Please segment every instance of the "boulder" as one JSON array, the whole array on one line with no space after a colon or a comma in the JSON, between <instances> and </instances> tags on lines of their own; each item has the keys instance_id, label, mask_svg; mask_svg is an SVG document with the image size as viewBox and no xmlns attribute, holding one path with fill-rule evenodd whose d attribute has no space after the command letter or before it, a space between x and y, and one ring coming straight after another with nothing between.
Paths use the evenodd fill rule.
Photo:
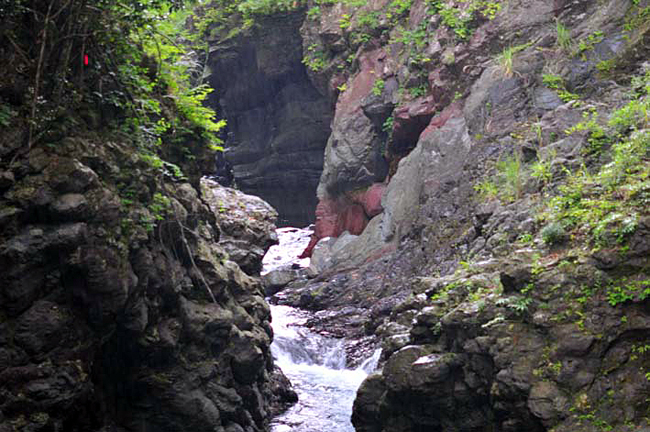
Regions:
<instances>
[{"instance_id":1,"label":"boulder","mask_svg":"<svg viewBox=\"0 0 650 432\"><path fill-rule=\"evenodd\" d=\"M230 259L237 263L247 273L253 275L260 274L262 267L262 259L270 247L278 242L275 223L278 215L275 209L259 197L245 194L240 191L222 186L204 177L201 181L201 194L215 216L221 231L220 244L229 255Z\"/></svg>"}]
</instances>

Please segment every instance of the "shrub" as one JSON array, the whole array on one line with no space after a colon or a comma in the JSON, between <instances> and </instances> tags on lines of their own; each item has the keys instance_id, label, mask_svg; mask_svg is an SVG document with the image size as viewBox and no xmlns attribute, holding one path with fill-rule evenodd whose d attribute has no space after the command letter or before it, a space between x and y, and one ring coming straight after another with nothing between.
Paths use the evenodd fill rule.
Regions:
<instances>
[{"instance_id":1,"label":"shrub","mask_svg":"<svg viewBox=\"0 0 650 432\"><path fill-rule=\"evenodd\" d=\"M565 239L566 235L565 231L562 225L558 222L554 222L545 226L541 231L541 237L545 244L549 245L554 245L562 243Z\"/></svg>"}]
</instances>

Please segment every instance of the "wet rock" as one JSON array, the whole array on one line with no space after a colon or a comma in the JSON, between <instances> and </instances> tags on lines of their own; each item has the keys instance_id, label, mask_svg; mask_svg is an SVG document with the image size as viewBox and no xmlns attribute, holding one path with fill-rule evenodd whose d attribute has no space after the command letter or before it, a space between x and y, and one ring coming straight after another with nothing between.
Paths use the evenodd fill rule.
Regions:
<instances>
[{"instance_id":1,"label":"wet rock","mask_svg":"<svg viewBox=\"0 0 650 432\"><path fill-rule=\"evenodd\" d=\"M272 295L276 293L293 281L300 277L301 273L299 270L288 268L272 271L264 275L262 279L265 287L265 291L266 295Z\"/></svg>"},{"instance_id":2,"label":"wet rock","mask_svg":"<svg viewBox=\"0 0 650 432\"><path fill-rule=\"evenodd\" d=\"M357 431L370 432L380 432L382 429L381 425L380 406L383 395L386 389L383 378L380 374L373 374L366 378L361 385L358 391L358 395L354 402L353 412L351 420Z\"/></svg>"},{"instance_id":3,"label":"wet rock","mask_svg":"<svg viewBox=\"0 0 650 432\"><path fill-rule=\"evenodd\" d=\"M208 61L209 74L207 80L220 99L211 101L217 111L227 113L230 135L226 159L232 164L236 183L243 192L262 197L282 214L281 226L306 226L313 221L313 213L317 202L315 191L323 165L323 153L330 131L331 112L329 99L319 92L309 79L302 61L303 55L302 39L299 33L305 15L297 12L276 15L262 26L255 26L233 38L221 37L211 44Z\"/></svg>"},{"instance_id":4,"label":"wet rock","mask_svg":"<svg viewBox=\"0 0 650 432\"><path fill-rule=\"evenodd\" d=\"M271 377L272 387L271 389L274 396L273 404L270 408L273 416L277 415L286 410L287 407L298 401L298 394L294 391L291 383L287 377L284 374L280 368L274 367L273 372Z\"/></svg>"},{"instance_id":5,"label":"wet rock","mask_svg":"<svg viewBox=\"0 0 650 432\"><path fill-rule=\"evenodd\" d=\"M541 419L546 427L552 427L558 423L564 416L570 404L569 400L553 383L547 382L540 382L531 389L528 399L528 406L533 414Z\"/></svg>"},{"instance_id":6,"label":"wet rock","mask_svg":"<svg viewBox=\"0 0 650 432\"><path fill-rule=\"evenodd\" d=\"M265 254L272 245L277 244L277 235L275 231L275 224L277 217L277 212L268 203L257 197L245 194L234 189L224 187L209 179L203 178L201 182L201 192L215 216L222 233L220 239L220 244L229 255L230 259L237 263L246 272L252 275L259 274L262 268L262 260Z\"/></svg>"},{"instance_id":7,"label":"wet rock","mask_svg":"<svg viewBox=\"0 0 650 432\"><path fill-rule=\"evenodd\" d=\"M389 358L384 367L382 372L387 388L393 391L399 392L408 389L410 385L411 368L416 360L428 354L426 347L411 345L401 349Z\"/></svg>"}]
</instances>

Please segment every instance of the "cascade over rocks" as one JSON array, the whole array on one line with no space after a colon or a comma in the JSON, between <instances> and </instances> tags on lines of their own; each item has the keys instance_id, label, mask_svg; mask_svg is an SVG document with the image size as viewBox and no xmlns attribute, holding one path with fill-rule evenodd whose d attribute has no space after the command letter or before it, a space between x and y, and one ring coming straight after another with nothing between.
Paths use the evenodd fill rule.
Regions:
<instances>
[{"instance_id":1,"label":"cascade over rocks","mask_svg":"<svg viewBox=\"0 0 650 432\"><path fill-rule=\"evenodd\" d=\"M226 159L232 164L237 187L246 193L261 197L272 205L281 215L279 226L306 226L313 221L316 199L315 192L323 165L323 151L330 133L331 109L328 97L322 95L310 81L302 63L303 48L299 32L305 13L293 12L264 19L257 24L233 37L210 42L210 53L207 60L207 80L215 90L211 103L224 113L228 122L228 131Z\"/></svg>"}]
</instances>

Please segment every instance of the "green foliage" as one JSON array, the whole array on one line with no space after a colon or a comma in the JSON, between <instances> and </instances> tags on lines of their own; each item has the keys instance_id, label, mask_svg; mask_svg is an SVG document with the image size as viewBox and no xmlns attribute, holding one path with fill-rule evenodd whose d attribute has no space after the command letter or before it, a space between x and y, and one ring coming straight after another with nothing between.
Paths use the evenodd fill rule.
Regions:
<instances>
[{"instance_id":1,"label":"green foliage","mask_svg":"<svg viewBox=\"0 0 650 432\"><path fill-rule=\"evenodd\" d=\"M393 116L389 116L384 122L382 126L382 130L387 133L390 134L392 133L394 124L394 118Z\"/></svg>"},{"instance_id":2,"label":"green foliage","mask_svg":"<svg viewBox=\"0 0 650 432\"><path fill-rule=\"evenodd\" d=\"M539 160L531 165L530 170L530 175L538 180L540 184L545 186L551 181L552 177L552 162L553 156L543 160Z\"/></svg>"},{"instance_id":3,"label":"green foliage","mask_svg":"<svg viewBox=\"0 0 650 432\"><path fill-rule=\"evenodd\" d=\"M383 92L385 86L385 82L382 78L377 78L374 83L371 91L372 91L373 95L377 96L381 96Z\"/></svg>"},{"instance_id":4,"label":"green foliage","mask_svg":"<svg viewBox=\"0 0 650 432\"><path fill-rule=\"evenodd\" d=\"M428 0L429 14L437 14L441 17L443 25L449 28L460 39L467 39L472 33L471 25L480 17L492 20L501 9L501 0L488 1L478 0L469 0L450 4L441 0Z\"/></svg>"},{"instance_id":5,"label":"green foliage","mask_svg":"<svg viewBox=\"0 0 650 432\"><path fill-rule=\"evenodd\" d=\"M555 90L560 98L564 102L568 102L580 99L579 95L569 92L566 88L564 81L562 77L550 74L544 74L542 77L542 81L544 85L551 89Z\"/></svg>"},{"instance_id":6,"label":"green foliage","mask_svg":"<svg viewBox=\"0 0 650 432\"><path fill-rule=\"evenodd\" d=\"M485 200L496 198L499 196L499 188L494 182L489 180L485 180L475 185L474 189L484 201Z\"/></svg>"},{"instance_id":7,"label":"green foliage","mask_svg":"<svg viewBox=\"0 0 650 432\"><path fill-rule=\"evenodd\" d=\"M292 10L299 6L303 2L294 0L244 0L239 4L238 9L244 16L259 15L266 15L280 12L284 12Z\"/></svg>"},{"instance_id":8,"label":"green foliage","mask_svg":"<svg viewBox=\"0 0 650 432\"><path fill-rule=\"evenodd\" d=\"M0 101L0 126L4 126L5 127L9 126L10 123L12 118L17 114L15 110L13 110L10 106L5 104Z\"/></svg>"},{"instance_id":9,"label":"green foliage","mask_svg":"<svg viewBox=\"0 0 650 432\"><path fill-rule=\"evenodd\" d=\"M559 244L563 242L566 238L566 233L562 225L558 222L554 222L545 226L540 232L542 240L544 241L544 243L550 246Z\"/></svg>"},{"instance_id":10,"label":"green foliage","mask_svg":"<svg viewBox=\"0 0 650 432\"><path fill-rule=\"evenodd\" d=\"M534 239L532 234L528 233L523 233L525 234L521 234L517 239L518 242L525 244L532 244Z\"/></svg>"},{"instance_id":11,"label":"green foliage","mask_svg":"<svg viewBox=\"0 0 650 432\"><path fill-rule=\"evenodd\" d=\"M497 162L496 167L499 174L499 178L502 189L500 192L500 196L504 198L505 200L510 201L520 198L522 193L525 174L519 154L515 152L515 154L500 160Z\"/></svg>"},{"instance_id":12,"label":"green foliage","mask_svg":"<svg viewBox=\"0 0 650 432\"><path fill-rule=\"evenodd\" d=\"M372 30L377 29L379 25L380 13L375 11L368 11L360 13L357 17L357 24L362 27Z\"/></svg>"},{"instance_id":13,"label":"green foliage","mask_svg":"<svg viewBox=\"0 0 650 432\"><path fill-rule=\"evenodd\" d=\"M631 280L628 278L621 278L621 279L610 283L607 288L607 294L608 302L613 306L630 301L643 301L650 297L650 280L646 279L638 280Z\"/></svg>"},{"instance_id":14,"label":"green foliage","mask_svg":"<svg viewBox=\"0 0 650 432\"><path fill-rule=\"evenodd\" d=\"M351 15L347 14L344 14L340 17L339 22L339 27L342 29L348 29L351 25Z\"/></svg>"},{"instance_id":15,"label":"green foliage","mask_svg":"<svg viewBox=\"0 0 650 432\"><path fill-rule=\"evenodd\" d=\"M589 112L584 112L583 115L584 120L566 131L567 134L572 134L579 131L586 131L588 134L588 141L589 145L588 152L590 154L597 155L601 153L605 144L611 141L611 137L609 137L602 125L599 122L597 113L594 110Z\"/></svg>"},{"instance_id":16,"label":"green foliage","mask_svg":"<svg viewBox=\"0 0 650 432\"><path fill-rule=\"evenodd\" d=\"M314 6L308 10L307 15L308 19L312 20L316 20L320 18L321 14L321 11L320 6Z\"/></svg>"},{"instance_id":17,"label":"green foliage","mask_svg":"<svg viewBox=\"0 0 650 432\"><path fill-rule=\"evenodd\" d=\"M516 312L520 314L526 313L530 304L532 303L532 299L527 297L523 297L511 296L512 297L501 298L496 301L496 305L503 306Z\"/></svg>"},{"instance_id":18,"label":"green foliage","mask_svg":"<svg viewBox=\"0 0 650 432\"><path fill-rule=\"evenodd\" d=\"M390 4L387 13L386 11L386 16L390 22L395 23L397 19L398 19L411 9L412 0L393 0Z\"/></svg>"},{"instance_id":19,"label":"green foliage","mask_svg":"<svg viewBox=\"0 0 650 432\"><path fill-rule=\"evenodd\" d=\"M623 245L636 230L639 216L645 212L650 205L650 165L647 161L650 156L650 133L648 129L643 107L647 102L650 78L647 74L637 79L637 88L640 89L626 105L612 114L607 125L597 123L598 113L593 110L585 112L585 121L574 129L588 131L591 152L595 148L604 153L607 148L609 161L601 166L593 174L584 168L576 172L567 172L565 183L558 188L559 194L550 200L548 219L560 223L576 237L587 236L588 241L597 247Z\"/></svg>"},{"instance_id":20,"label":"green foliage","mask_svg":"<svg viewBox=\"0 0 650 432\"><path fill-rule=\"evenodd\" d=\"M645 7L641 7L638 0L633 0L633 7L628 11L624 27L625 31L631 32L637 29L646 23L650 20L650 5L646 5Z\"/></svg>"},{"instance_id":21,"label":"green foliage","mask_svg":"<svg viewBox=\"0 0 650 432\"><path fill-rule=\"evenodd\" d=\"M414 87L409 88L408 90L411 96L415 98L422 97L426 95L428 90L427 84L421 84L421 85Z\"/></svg>"},{"instance_id":22,"label":"green foliage","mask_svg":"<svg viewBox=\"0 0 650 432\"><path fill-rule=\"evenodd\" d=\"M572 46L572 42L571 35L570 31L558 20L556 22L556 44L562 49L566 51L570 51Z\"/></svg>"},{"instance_id":23,"label":"green foliage","mask_svg":"<svg viewBox=\"0 0 650 432\"><path fill-rule=\"evenodd\" d=\"M307 48L307 52L303 58L302 62L306 67L315 72L319 72L323 70L327 65L327 61L325 52L320 49L317 44L312 44Z\"/></svg>"},{"instance_id":24,"label":"green foliage","mask_svg":"<svg viewBox=\"0 0 650 432\"><path fill-rule=\"evenodd\" d=\"M580 40L578 44L577 50L578 54L582 54L586 51L592 50L596 44L600 43L604 39L604 35L602 31L597 31L590 34L584 39Z\"/></svg>"},{"instance_id":25,"label":"green foliage","mask_svg":"<svg viewBox=\"0 0 650 432\"><path fill-rule=\"evenodd\" d=\"M513 55L531 46L531 43L527 43L516 46L510 46L504 49L500 55L499 54L498 60L502 68L504 75L508 76L512 76L513 72Z\"/></svg>"},{"instance_id":26,"label":"green foliage","mask_svg":"<svg viewBox=\"0 0 650 432\"><path fill-rule=\"evenodd\" d=\"M401 43L409 47L414 51L424 48L426 44L427 40L427 33L426 22L422 22L419 26L412 30L410 30L401 26L397 27L397 34L396 38L391 42L395 43Z\"/></svg>"},{"instance_id":27,"label":"green foliage","mask_svg":"<svg viewBox=\"0 0 650 432\"><path fill-rule=\"evenodd\" d=\"M156 221L164 220L166 214L171 207L171 202L169 198L158 192L155 193L151 202L148 207Z\"/></svg>"}]
</instances>

